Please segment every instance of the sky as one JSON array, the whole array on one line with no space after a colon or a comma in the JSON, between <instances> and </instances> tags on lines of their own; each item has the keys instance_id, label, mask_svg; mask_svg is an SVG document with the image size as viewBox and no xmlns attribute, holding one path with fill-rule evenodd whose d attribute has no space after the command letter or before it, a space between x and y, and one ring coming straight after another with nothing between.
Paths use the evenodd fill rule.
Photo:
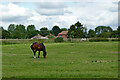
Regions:
<instances>
[{"instance_id":1,"label":"sky","mask_svg":"<svg viewBox=\"0 0 120 80\"><path fill-rule=\"evenodd\" d=\"M8 26L11 24L22 24L26 26L27 28L27 26L32 24L35 25L36 29L39 30L43 27L47 27L50 31L52 28L52 27L56 25L60 27L61 28L70 28L70 25L74 24L78 21L82 23L84 27L85 27L89 30L90 29L95 29L95 27L100 26L109 26L113 28L114 30L117 29L118 23L118 1L120 0L67 0L69 1L60 0L52 1L42 0L36 1L38 0L23 1L21 0L20 2L18 1L4 1L4 0L0 2L0 26L7 30Z\"/></svg>"}]
</instances>

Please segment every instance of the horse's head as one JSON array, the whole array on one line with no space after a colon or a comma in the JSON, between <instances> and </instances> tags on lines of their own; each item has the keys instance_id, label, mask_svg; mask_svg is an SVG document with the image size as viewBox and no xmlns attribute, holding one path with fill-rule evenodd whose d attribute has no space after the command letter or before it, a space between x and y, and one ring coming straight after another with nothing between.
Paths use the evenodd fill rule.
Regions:
<instances>
[{"instance_id":1,"label":"horse's head","mask_svg":"<svg viewBox=\"0 0 120 80\"><path fill-rule=\"evenodd\" d=\"M46 59L46 56L47 52L43 52L44 59L45 57Z\"/></svg>"}]
</instances>

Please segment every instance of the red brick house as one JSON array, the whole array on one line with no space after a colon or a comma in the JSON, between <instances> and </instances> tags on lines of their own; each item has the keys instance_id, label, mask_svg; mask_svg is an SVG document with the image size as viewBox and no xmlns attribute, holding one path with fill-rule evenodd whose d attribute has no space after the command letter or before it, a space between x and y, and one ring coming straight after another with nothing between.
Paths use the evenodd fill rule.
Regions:
<instances>
[{"instance_id":1,"label":"red brick house","mask_svg":"<svg viewBox=\"0 0 120 80\"><path fill-rule=\"evenodd\" d=\"M57 37L62 37L63 39L67 39L67 35L68 31L63 31L57 35L59 36Z\"/></svg>"}]
</instances>

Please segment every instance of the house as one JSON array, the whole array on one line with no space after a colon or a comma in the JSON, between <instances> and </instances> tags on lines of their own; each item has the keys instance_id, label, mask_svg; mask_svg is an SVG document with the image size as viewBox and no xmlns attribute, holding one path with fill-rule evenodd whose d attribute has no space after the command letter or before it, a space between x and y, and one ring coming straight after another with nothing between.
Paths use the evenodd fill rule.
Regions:
<instances>
[{"instance_id":1,"label":"house","mask_svg":"<svg viewBox=\"0 0 120 80\"><path fill-rule=\"evenodd\" d=\"M48 39L48 37L46 36L44 37L39 34L34 36L30 39Z\"/></svg>"},{"instance_id":2,"label":"house","mask_svg":"<svg viewBox=\"0 0 120 80\"><path fill-rule=\"evenodd\" d=\"M59 36L57 37L62 37L63 39L67 39L67 35L68 31L63 31L57 35Z\"/></svg>"}]
</instances>

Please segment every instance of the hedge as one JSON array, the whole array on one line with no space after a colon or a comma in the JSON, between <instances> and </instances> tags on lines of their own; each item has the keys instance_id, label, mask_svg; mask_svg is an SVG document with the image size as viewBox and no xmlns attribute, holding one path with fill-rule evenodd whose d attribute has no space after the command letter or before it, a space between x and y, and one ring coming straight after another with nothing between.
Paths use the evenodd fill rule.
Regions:
<instances>
[{"instance_id":1,"label":"hedge","mask_svg":"<svg viewBox=\"0 0 120 80\"><path fill-rule=\"evenodd\" d=\"M53 41L58 42L64 42L63 38L62 37L58 37Z\"/></svg>"},{"instance_id":2,"label":"hedge","mask_svg":"<svg viewBox=\"0 0 120 80\"><path fill-rule=\"evenodd\" d=\"M93 38L88 40L91 42L106 42L110 40L106 38L105 38Z\"/></svg>"}]
</instances>

